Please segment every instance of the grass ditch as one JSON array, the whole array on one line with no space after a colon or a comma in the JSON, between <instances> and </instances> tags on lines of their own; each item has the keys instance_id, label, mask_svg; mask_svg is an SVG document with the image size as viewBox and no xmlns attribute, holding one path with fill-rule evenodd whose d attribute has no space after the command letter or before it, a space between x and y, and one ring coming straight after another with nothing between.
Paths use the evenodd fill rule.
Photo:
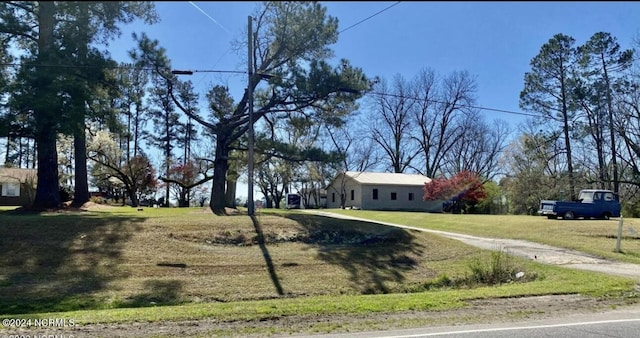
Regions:
<instances>
[{"instance_id":1,"label":"grass ditch","mask_svg":"<svg viewBox=\"0 0 640 338\"><path fill-rule=\"evenodd\" d=\"M295 315L380 313L423 310L436 311L464 307L466 300L558 294L582 294L594 297L634 297L634 281L627 279L542 265L499 252L476 249L453 240L417 231L380 226L367 222L338 220L291 211L261 212L259 216L260 233L247 215L215 216L205 209L160 209L108 208L102 207L79 212L45 213L23 215L7 212L0 214L0 317L51 318L71 318L83 324L140 321L185 320L212 318L222 321L257 320Z\"/></svg>"}]
</instances>

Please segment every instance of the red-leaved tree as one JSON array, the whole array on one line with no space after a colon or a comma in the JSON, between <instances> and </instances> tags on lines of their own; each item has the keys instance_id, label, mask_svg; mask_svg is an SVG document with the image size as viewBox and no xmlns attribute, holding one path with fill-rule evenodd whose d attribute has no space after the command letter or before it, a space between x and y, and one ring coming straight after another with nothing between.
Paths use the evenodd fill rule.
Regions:
<instances>
[{"instance_id":1,"label":"red-leaved tree","mask_svg":"<svg viewBox=\"0 0 640 338\"><path fill-rule=\"evenodd\" d=\"M443 178L437 178L425 184L424 191L423 200L428 201L443 200L443 211L455 213L459 213L463 210L468 210L481 201L487 196L486 191L481 181L475 173L468 171L461 171L449 179Z\"/></svg>"}]
</instances>

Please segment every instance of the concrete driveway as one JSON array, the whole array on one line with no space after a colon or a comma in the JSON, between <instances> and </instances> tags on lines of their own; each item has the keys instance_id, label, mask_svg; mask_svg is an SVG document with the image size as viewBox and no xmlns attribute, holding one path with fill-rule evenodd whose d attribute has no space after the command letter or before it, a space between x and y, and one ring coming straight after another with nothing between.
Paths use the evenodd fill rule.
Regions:
<instances>
[{"instance_id":1,"label":"concrete driveway","mask_svg":"<svg viewBox=\"0 0 640 338\"><path fill-rule=\"evenodd\" d=\"M485 249L500 251L501 250L510 254L526 258L547 264L559 265L563 267L586 270L634 278L640 282L640 264L623 263L607 260L584 253L568 249L555 247L522 240L490 238L426 229L399 224L378 221L356 217L337 214L329 212L316 210L303 210L306 212L328 217L356 220L375 223L407 229L432 233L458 240L470 245Z\"/></svg>"}]
</instances>

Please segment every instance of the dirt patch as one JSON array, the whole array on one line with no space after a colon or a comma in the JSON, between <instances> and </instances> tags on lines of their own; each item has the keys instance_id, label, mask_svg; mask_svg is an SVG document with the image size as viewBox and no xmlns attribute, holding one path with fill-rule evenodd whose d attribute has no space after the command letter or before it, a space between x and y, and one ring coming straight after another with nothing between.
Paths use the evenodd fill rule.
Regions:
<instances>
[{"instance_id":1,"label":"dirt patch","mask_svg":"<svg viewBox=\"0 0 640 338\"><path fill-rule=\"evenodd\" d=\"M179 337L199 335L210 337L265 337L277 335L291 336L324 333L338 333L413 328L423 326L433 327L488 323L511 323L529 320L557 319L561 317L579 314L590 314L639 305L617 300L599 299L577 295L554 295L550 296L478 300L469 302L467 307L446 311L419 311L392 313L371 313L363 315L297 316L290 316L253 321L223 321L208 319L146 323L140 322L111 324L79 325L72 330L66 329L56 331L81 337Z\"/></svg>"}]
</instances>

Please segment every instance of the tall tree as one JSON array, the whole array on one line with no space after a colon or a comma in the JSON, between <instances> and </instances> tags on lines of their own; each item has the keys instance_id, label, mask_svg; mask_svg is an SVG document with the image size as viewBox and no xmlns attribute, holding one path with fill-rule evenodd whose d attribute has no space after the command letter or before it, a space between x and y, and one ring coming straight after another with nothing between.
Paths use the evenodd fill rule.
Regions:
<instances>
[{"instance_id":1,"label":"tall tree","mask_svg":"<svg viewBox=\"0 0 640 338\"><path fill-rule=\"evenodd\" d=\"M174 97L180 93L173 93L174 87L179 88L185 85L177 84L178 80L171 72L171 62L166 54L166 50L160 46L158 40L152 40L143 32L141 35L136 34L132 35L138 45L136 49L130 51L129 53L135 64L140 67L151 67L155 70L152 77L151 100L154 108L149 110L154 126L154 133L148 134L150 143L162 150L164 170L163 176L168 178L173 161L173 152L174 146L180 139L179 131L181 127L180 115L176 110L175 102L180 102ZM166 183L164 204L168 206L170 202L170 183ZM189 106L189 110L181 104L180 108L191 116L198 116ZM191 100L187 104L192 104Z\"/></svg>"},{"instance_id":2,"label":"tall tree","mask_svg":"<svg viewBox=\"0 0 640 338\"><path fill-rule=\"evenodd\" d=\"M452 144L450 151L446 153L444 166L449 174L467 171L475 173L484 181L489 181L504 173L498 163L503 151L507 145L506 142L509 135L509 128L507 122L496 118L491 125L485 121L478 111L473 111L465 115L467 116L460 126L462 129L462 135L456 142Z\"/></svg>"},{"instance_id":3,"label":"tall tree","mask_svg":"<svg viewBox=\"0 0 640 338\"><path fill-rule=\"evenodd\" d=\"M178 134L183 136L179 138L178 143L183 147L182 162L182 166L186 168L192 159L192 144L198 140L197 130L193 120L188 113L186 123L180 123L178 126ZM183 82L178 82L178 97L183 104L185 109L189 110L190 115L197 115L198 111L197 107L198 101L198 95L195 91L191 81L187 81ZM188 203L178 203L182 206L186 206L188 207L191 200L191 187L180 187L180 193L185 195L182 200Z\"/></svg>"},{"instance_id":4,"label":"tall tree","mask_svg":"<svg viewBox=\"0 0 640 338\"><path fill-rule=\"evenodd\" d=\"M370 130L372 139L381 147L390 168L393 173L401 173L411 166L413 159L417 156L419 152L413 144L409 142L413 134L411 119L411 113L414 108L416 101L412 94L410 84L401 75L397 74L393 79L391 86L387 85L384 79L373 87L376 93L372 109L375 115L370 120L372 124Z\"/></svg>"},{"instance_id":5,"label":"tall tree","mask_svg":"<svg viewBox=\"0 0 640 338\"><path fill-rule=\"evenodd\" d=\"M149 111L149 107L146 103L145 98L149 81L149 71L136 65L122 63L116 71L117 82L121 95L117 98L116 103L117 107L122 110L122 114L124 119L123 123L126 127L125 140L126 144L125 146L127 159L137 156L141 149L144 135L143 131L146 126Z\"/></svg>"},{"instance_id":6,"label":"tall tree","mask_svg":"<svg viewBox=\"0 0 640 338\"><path fill-rule=\"evenodd\" d=\"M195 91L192 81L187 81L183 82L178 82L178 86L177 90L179 99L183 104L184 108L188 110L191 114L187 114L187 119L186 123L181 123L179 126L180 130L177 133L182 135L178 143L183 147L182 161L184 165L191 159L192 153L192 144L198 140L198 135L196 127L193 120L189 115L198 115L199 111L197 106L198 102L198 95Z\"/></svg>"},{"instance_id":7,"label":"tall tree","mask_svg":"<svg viewBox=\"0 0 640 338\"><path fill-rule=\"evenodd\" d=\"M19 74L24 80L22 98L23 102L30 102L29 109L33 117L34 138L37 145L38 169L38 179L36 195L33 206L37 208L48 208L60 206L56 145L56 138L58 133L78 128L80 109L68 110L68 102L76 100L75 106L81 106L82 96L77 91L74 99L66 90L69 78L78 74L73 68L68 66L78 60L79 55L87 56L84 52L89 50L86 46L92 43L103 43L119 33L118 24L130 22L139 17L151 22L155 20L154 4L150 2L89 2L14 1L0 4L0 32L4 41L12 41L12 45L21 55L22 66Z\"/></svg>"},{"instance_id":8,"label":"tall tree","mask_svg":"<svg viewBox=\"0 0 640 338\"><path fill-rule=\"evenodd\" d=\"M412 112L413 122L418 127L413 139L418 144L420 151L420 156L418 160L422 166L415 165L414 169L429 177L437 177L448 174L443 171L447 155L455 144L464 136L464 130L461 125L466 121L467 113L475 100L476 82L468 71L456 71L440 79L432 69L422 69L413 81L413 95L416 99L416 104Z\"/></svg>"},{"instance_id":9,"label":"tall tree","mask_svg":"<svg viewBox=\"0 0 640 338\"><path fill-rule=\"evenodd\" d=\"M232 143L247 133L249 129L266 116L275 116L292 111L307 111L311 117L316 117L345 102L353 101L362 96L361 91L368 89L368 81L360 69L355 68L344 59L339 67L331 67L327 60L333 56L333 51L328 47L338 41L337 18L327 16L325 7L315 2L265 2L260 4L255 19L255 29L247 33L252 37L250 49L252 58L256 62L251 62L252 67L249 71L248 89L230 111L222 110L227 107L210 107L220 115L216 121L207 121L195 115L189 115L216 136L216 150L214 162L214 174L210 205L214 214L224 214L226 201L225 194L229 153ZM255 97L256 102L252 116L248 115L249 101ZM312 109L316 107L326 107L321 110ZM188 111L181 106L182 111Z\"/></svg>"},{"instance_id":10,"label":"tall tree","mask_svg":"<svg viewBox=\"0 0 640 338\"><path fill-rule=\"evenodd\" d=\"M602 32L597 32L582 46L578 48L581 63L593 94L588 96L595 109L590 109L584 105L586 111L592 115L596 114L600 111L606 110L605 119L600 116L600 121L591 124L596 131L596 142L599 152L601 147L600 142L603 138L602 132L598 130L598 126L607 126L609 132L612 169L613 191L619 192L619 170L617 161L618 155L616 147L614 111L614 86L623 73L631 67L633 59L633 49L622 50L615 37L608 33ZM600 159L601 153L598 161L602 164L604 160ZM598 116L589 119L597 120ZM602 180L604 175L600 174ZM605 109L597 109L601 107Z\"/></svg>"},{"instance_id":11,"label":"tall tree","mask_svg":"<svg viewBox=\"0 0 640 338\"><path fill-rule=\"evenodd\" d=\"M175 106L168 91L169 86L166 81L173 81L162 77L155 77L153 80L155 86L152 90L152 100L156 107L150 110L150 112L154 126L154 132L149 138L153 145L161 149L164 156L163 161L165 169L163 175L169 177L170 170L174 163L173 152L174 147L181 139L179 132L182 127L180 119L180 114L175 110ZM169 206L170 198L170 184L167 182L165 194L165 206Z\"/></svg>"},{"instance_id":12,"label":"tall tree","mask_svg":"<svg viewBox=\"0 0 640 338\"><path fill-rule=\"evenodd\" d=\"M542 114L541 119L548 119L560 123L564 141L569 182L569 193L572 200L576 198L575 178L571 146L571 132L575 111L574 101L571 97L575 81L576 51L574 45L575 41L572 37L562 34L556 34L546 43L542 46L539 53L530 61L531 71L526 73L524 79L524 87L520 95L520 107L527 111Z\"/></svg>"}]
</instances>

